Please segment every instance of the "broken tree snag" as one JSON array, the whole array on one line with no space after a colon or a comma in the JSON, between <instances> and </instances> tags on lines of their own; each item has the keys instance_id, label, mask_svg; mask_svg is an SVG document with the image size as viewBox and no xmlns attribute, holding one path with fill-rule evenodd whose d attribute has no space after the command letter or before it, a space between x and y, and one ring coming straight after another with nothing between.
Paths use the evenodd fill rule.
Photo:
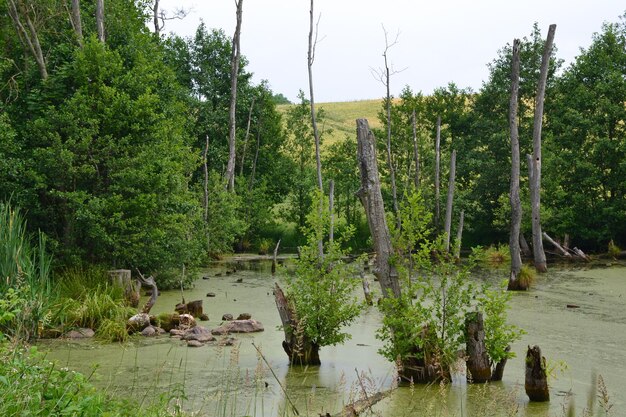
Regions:
<instances>
[{"instance_id":1,"label":"broken tree snag","mask_svg":"<svg viewBox=\"0 0 626 417\"><path fill-rule=\"evenodd\" d=\"M542 235L544 239L554 246L554 247L562 256L566 257L571 258L571 254L566 250L557 242L552 239L546 232L543 232Z\"/></svg>"},{"instance_id":2,"label":"broken tree snag","mask_svg":"<svg viewBox=\"0 0 626 417\"><path fill-rule=\"evenodd\" d=\"M140 296L140 285L133 281L131 277L131 271L124 269L108 270L111 281L113 285L123 289L124 294L124 298L129 305L134 308L138 307Z\"/></svg>"},{"instance_id":3,"label":"broken tree snag","mask_svg":"<svg viewBox=\"0 0 626 417\"><path fill-rule=\"evenodd\" d=\"M439 350L432 342L428 342L436 339L435 332L432 327L426 325L422 329L420 338L425 341L424 346L420 348L415 346L411 355L404 357L399 365L398 373L401 383L408 383L427 384L442 381L451 381L450 370L442 368L438 355L432 355Z\"/></svg>"},{"instance_id":4,"label":"broken tree snag","mask_svg":"<svg viewBox=\"0 0 626 417\"><path fill-rule=\"evenodd\" d=\"M275 275L276 272L277 258L278 251L281 240L282 239L279 239L274 249L272 262L271 271L272 275Z\"/></svg>"},{"instance_id":5,"label":"broken tree snag","mask_svg":"<svg viewBox=\"0 0 626 417\"><path fill-rule=\"evenodd\" d=\"M236 24L232 42L231 57L230 63L231 67L230 78L231 83L230 90L229 119L229 133L228 138L229 150L229 154L226 172L225 174L226 190L234 193L236 146L236 123L235 116L236 112L237 86L240 62L240 38L242 19L242 6L243 0L235 0L236 10Z\"/></svg>"},{"instance_id":6,"label":"broken tree snag","mask_svg":"<svg viewBox=\"0 0 626 417\"><path fill-rule=\"evenodd\" d=\"M275 284L274 293L276 305L280 316L283 329L285 335L285 339L282 343L283 348L290 360L290 363L296 365L320 365L319 350L319 346L311 342L306 336L299 325L297 314L292 303L291 304L278 284Z\"/></svg>"},{"instance_id":7,"label":"broken tree snag","mask_svg":"<svg viewBox=\"0 0 626 417\"><path fill-rule=\"evenodd\" d=\"M158 295L158 289L155 280L151 275L147 278L144 277L139 270L136 271L140 274L139 281L142 286L151 287L151 294L149 299L143 307L141 313L148 314L156 302Z\"/></svg>"},{"instance_id":8,"label":"broken tree snag","mask_svg":"<svg viewBox=\"0 0 626 417\"><path fill-rule=\"evenodd\" d=\"M393 252L389 230L387 226L375 151L375 138L369 127L367 119L356 119L357 128L358 162L360 172L361 188L356 192L365 210L376 254L375 266L373 272L378 279L381 286L384 297L399 297L401 293L398 278L398 274L394 266L389 263Z\"/></svg>"},{"instance_id":9,"label":"broken tree snag","mask_svg":"<svg viewBox=\"0 0 626 417\"><path fill-rule=\"evenodd\" d=\"M467 361L467 378L469 382L480 383L486 382L491 380L491 365L485 344L485 333L482 313L475 312L468 315L465 322L467 338L466 343L466 352L468 357Z\"/></svg>"},{"instance_id":10,"label":"broken tree snag","mask_svg":"<svg viewBox=\"0 0 626 417\"><path fill-rule=\"evenodd\" d=\"M371 306L373 305L373 301L371 292L369 282L365 277L364 273L361 270L360 275L362 282L366 304Z\"/></svg>"},{"instance_id":11,"label":"broken tree snag","mask_svg":"<svg viewBox=\"0 0 626 417\"><path fill-rule=\"evenodd\" d=\"M440 144L441 122L441 118L439 115L437 118L436 142L435 147L435 217L434 222L436 231L437 233L439 229L440 211L440 199L439 195L440 191L440 161L441 157Z\"/></svg>"},{"instance_id":12,"label":"broken tree snag","mask_svg":"<svg viewBox=\"0 0 626 417\"><path fill-rule=\"evenodd\" d=\"M105 43L105 38L104 17L105 19L104 12L104 0L96 0L96 23L98 38L99 42Z\"/></svg>"},{"instance_id":13,"label":"broken tree snag","mask_svg":"<svg viewBox=\"0 0 626 417\"><path fill-rule=\"evenodd\" d=\"M512 53L511 88L511 94L509 108L509 124L511 147L511 169L510 192L509 198L511 207L511 214L510 237L509 243L511 259L511 268L508 286L509 290L521 289L518 280L522 265L520 242L520 235L522 214L522 210L520 196L520 156L519 139L518 116L518 100L519 84L520 62L520 39L514 39Z\"/></svg>"},{"instance_id":14,"label":"broken tree snag","mask_svg":"<svg viewBox=\"0 0 626 417\"><path fill-rule=\"evenodd\" d=\"M543 247L540 214L540 198L542 157L541 154L541 136L545 93L549 64L556 27L555 24L550 25L543 52L535 102L535 107L533 129L532 182L529 177L532 223L533 250L535 267L538 272L547 272L547 267L545 253Z\"/></svg>"},{"instance_id":15,"label":"broken tree snag","mask_svg":"<svg viewBox=\"0 0 626 417\"><path fill-rule=\"evenodd\" d=\"M461 210L457 232L456 243L455 251L454 255L455 259L460 260L461 249L462 245L462 237L464 225L464 210Z\"/></svg>"},{"instance_id":16,"label":"broken tree snag","mask_svg":"<svg viewBox=\"0 0 626 417\"><path fill-rule=\"evenodd\" d=\"M504 358L499 361L496 365L494 370L492 372L491 381L500 381L502 380L505 367L508 360L508 356L505 356ZM504 352L508 355L512 347L508 346L507 346Z\"/></svg>"},{"instance_id":17,"label":"broken tree snag","mask_svg":"<svg viewBox=\"0 0 626 417\"><path fill-rule=\"evenodd\" d=\"M536 345L532 347L528 346L525 363L525 391L531 401L538 402L544 402L549 401L549 391L547 382L546 365L545 359L541 354L541 350L539 346Z\"/></svg>"}]
</instances>

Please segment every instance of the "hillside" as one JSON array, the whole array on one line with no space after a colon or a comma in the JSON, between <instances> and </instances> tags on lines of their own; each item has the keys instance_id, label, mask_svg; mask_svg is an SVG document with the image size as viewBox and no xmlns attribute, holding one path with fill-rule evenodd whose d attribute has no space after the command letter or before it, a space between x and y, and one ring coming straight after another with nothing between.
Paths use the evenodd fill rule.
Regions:
<instances>
[{"instance_id":1,"label":"hillside","mask_svg":"<svg viewBox=\"0 0 626 417\"><path fill-rule=\"evenodd\" d=\"M374 99L372 100L367 100L343 102L321 103L316 104L316 107L321 108L325 111L325 120L319 124L319 129L324 132L323 141L323 147L327 146L343 138L347 135L355 135L356 126L354 121L358 118L367 118L371 128L380 128L381 124L378 119L378 112L382 109L382 99ZM292 105L281 105L277 108L282 114Z\"/></svg>"}]
</instances>

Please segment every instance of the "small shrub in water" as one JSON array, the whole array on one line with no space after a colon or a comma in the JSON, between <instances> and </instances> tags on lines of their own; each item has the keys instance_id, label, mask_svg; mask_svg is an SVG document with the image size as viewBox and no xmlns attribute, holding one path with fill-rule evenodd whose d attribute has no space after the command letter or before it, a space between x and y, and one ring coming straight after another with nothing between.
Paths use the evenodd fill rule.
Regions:
<instances>
[{"instance_id":1,"label":"small shrub in water","mask_svg":"<svg viewBox=\"0 0 626 417\"><path fill-rule=\"evenodd\" d=\"M524 288L530 288L534 284L535 280L536 274L535 270L527 265L522 265L518 278L520 282L520 285Z\"/></svg>"}]
</instances>

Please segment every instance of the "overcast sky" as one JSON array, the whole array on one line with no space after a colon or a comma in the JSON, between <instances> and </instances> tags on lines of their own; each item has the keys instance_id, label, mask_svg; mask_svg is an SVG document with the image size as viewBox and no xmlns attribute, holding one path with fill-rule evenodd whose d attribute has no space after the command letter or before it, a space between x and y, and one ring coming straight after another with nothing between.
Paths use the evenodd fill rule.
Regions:
<instances>
[{"instance_id":1,"label":"overcast sky","mask_svg":"<svg viewBox=\"0 0 626 417\"><path fill-rule=\"evenodd\" d=\"M538 22L544 38L550 23L557 23L555 39L559 57L569 64L579 52L580 47L589 47L594 32L600 32L603 22L617 22L626 10L626 2L618 0L431 0L315 0L315 17L321 16L319 23L319 41L313 70L316 102L327 102L379 98L385 94L384 86L372 76L371 68L378 69L383 65L382 53L385 46L383 24L392 40L399 31L398 43L387 53L395 70L404 70L391 77L391 93L397 96L404 86L429 94L435 88L454 82L460 87L470 87L477 91L488 75L487 64L497 56L497 51L514 38L530 35L534 21ZM254 72L254 81L268 80L272 90L295 101L299 90L305 90L308 98L307 51L310 0L244 0L240 51L249 59L248 71ZM210 28L222 28L230 38L233 34L235 23L235 0L161 0L161 8L169 12L180 6L190 11L183 21L168 21L164 31L192 37L201 19Z\"/></svg>"}]
</instances>

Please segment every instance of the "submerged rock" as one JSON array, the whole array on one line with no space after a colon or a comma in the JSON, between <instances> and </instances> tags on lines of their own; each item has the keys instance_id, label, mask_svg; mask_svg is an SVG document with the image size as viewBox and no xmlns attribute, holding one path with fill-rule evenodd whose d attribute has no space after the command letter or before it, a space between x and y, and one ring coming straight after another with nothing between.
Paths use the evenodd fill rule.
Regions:
<instances>
[{"instance_id":1,"label":"submerged rock","mask_svg":"<svg viewBox=\"0 0 626 417\"><path fill-rule=\"evenodd\" d=\"M237 320L231 321L211 330L211 333L215 335L223 335L231 333L248 333L264 331L263 324L253 319L248 319L246 320Z\"/></svg>"},{"instance_id":2,"label":"submerged rock","mask_svg":"<svg viewBox=\"0 0 626 417\"><path fill-rule=\"evenodd\" d=\"M250 313L241 313L237 318L237 320L247 320L252 318L252 317Z\"/></svg>"},{"instance_id":3,"label":"submerged rock","mask_svg":"<svg viewBox=\"0 0 626 417\"><path fill-rule=\"evenodd\" d=\"M205 345L201 342L196 340L190 340L188 341L187 342L187 346L190 347L201 347Z\"/></svg>"},{"instance_id":4,"label":"submerged rock","mask_svg":"<svg viewBox=\"0 0 626 417\"><path fill-rule=\"evenodd\" d=\"M222 318L223 321L232 321L234 318L232 314L227 313L223 315Z\"/></svg>"},{"instance_id":5,"label":"submerged rock","mask_svg":"<svg viewBox=\"0 0 626 417\"><path fill-rule=\"evenodd\" d=\"M218 343L219 346L233 346L236 341L237 340L233 337L225 337L221 339L220 339Z\"/></svg>"},{"instance_id":6,"label":"submerged rock","mask_svg":"<svg viewBox=\"0 0 626 417\"><path fill-rule=\"evenodd\" d=\"M185 331L181 338L188 341L195 340L200 342L204 342L215 341L216 339L212 334L210 330L202 326L196 326L192 328Z\"/></svg>"},{"instance_id":7,"label":"submerged rock","mask_svg":"<svg viewBox=\"0 0 626 417\"><path fill-rule=\"evenodd\" d=\"M90 338L94 337L95 333L92 329L88 328L77 328L79 329L72 330L66 333L65 333L63 337L71 339L79 339Z\"/></svg>"}]
</instances>

